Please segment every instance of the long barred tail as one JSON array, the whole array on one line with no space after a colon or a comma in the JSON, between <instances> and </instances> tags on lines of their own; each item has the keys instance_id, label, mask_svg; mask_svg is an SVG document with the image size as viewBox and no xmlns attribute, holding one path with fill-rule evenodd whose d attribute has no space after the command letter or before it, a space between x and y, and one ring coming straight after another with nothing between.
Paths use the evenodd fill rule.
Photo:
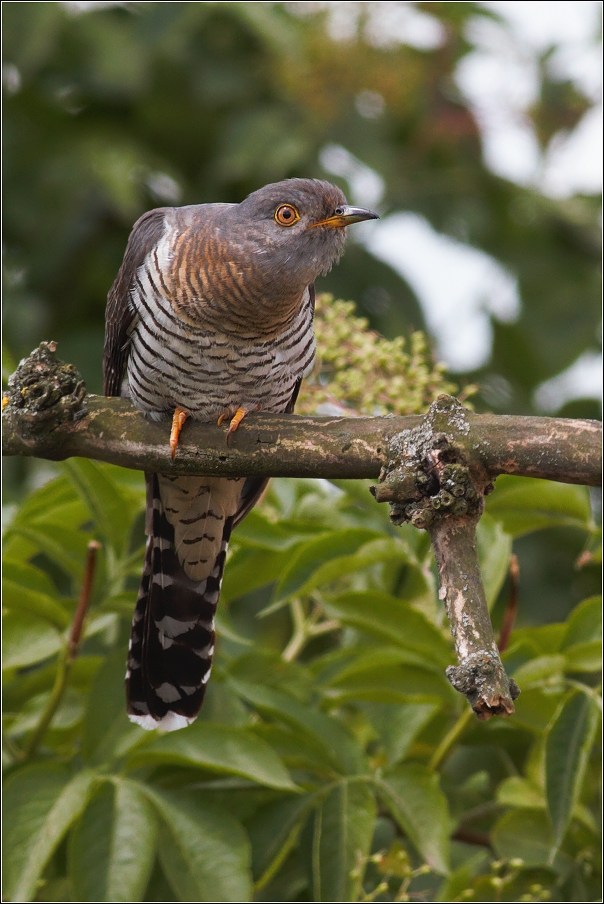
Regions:
<instances>
[{"instance_id":1,"label":"long barred tail","mask_svg":"<svg viewBox=\"0 0 604 904\"><path fill-rule=\"evenodd\" d=\"M169 731L185 727L195 719L202 704L212 665L215 640L214 620L233 520L233 516L225 516L222 525L222 540L213 563L209 563L207 578L198 581L187 576L176 553L174 528L166 516L162 502L158 474L147 474L147 528L148 538L142 579L133 620L126 678L128 717L146 729L160 728Z\"/></svg>"}]
</instances>

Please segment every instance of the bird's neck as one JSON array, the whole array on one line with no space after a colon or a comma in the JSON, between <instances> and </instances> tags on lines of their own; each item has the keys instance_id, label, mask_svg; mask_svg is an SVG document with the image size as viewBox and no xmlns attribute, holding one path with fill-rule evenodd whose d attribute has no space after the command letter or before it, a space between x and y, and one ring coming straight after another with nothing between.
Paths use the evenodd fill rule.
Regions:
<instances>
[{"instance_id":1,"label":"bird's neck","mask_svg":"<svg viewBox=\"0 0 604 904\"><path fill-rule=\"evenodd\" d=\"M174 307L178 315L195 326L219 330L227 328L229 333L268 339L288 331L308 297L306 285L295 285L281 267L271 267L260 252L257 256L239 252L238 248L211 247L211 243L205 243L203 248L190 242L181 249L177 241L172 258L171 275L171 296Z\"/></svg>"}]
</instances>

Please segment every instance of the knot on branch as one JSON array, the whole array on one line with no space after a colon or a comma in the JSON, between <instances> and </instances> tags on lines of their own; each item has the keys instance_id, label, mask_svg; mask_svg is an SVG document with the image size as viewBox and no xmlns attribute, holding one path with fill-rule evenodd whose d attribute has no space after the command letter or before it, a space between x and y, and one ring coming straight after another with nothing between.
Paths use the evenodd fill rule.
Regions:
<instances>
[{"instance_id":1,"label":"knot on branch","mask_svg":"<svg viewBox=\"0 0 604 904\"><path fill-rule=\"evenodd\" d=\"M389 462L381 471L379 486L370 489L378 502L389 502L391 507L390 518L396 524L411 522L415 527L427 529L437 520L450 516L480 516L484 506L483 496L492 488L487 476L470 458L463 442L470 432L466 409L453 397L441 394L431 406L422 424L415 428L401 432L391 440L388 450Z\"/></svg>"},{"instance_id":2,"label":"knot on branch","mask_svg":"<svg viewBox=\"0 0 604 904\"><path fill-rule=\"evenodd\" d=\"M445 673L454 689L465 695L479 719L486 721L495 715L509 716L514 712L513 702L521 693L515 681L507 676L504 670L498 652L482 650L469 656L458 666L448 666Z\"/></svg>"},{"instance_id":3,"label":"knot on branch","mask_svg":"<svg viewBox=\"0 0 604 904\"><path fill-rule=\"evenodd\" d=\"M12 414L18 422L20 433L32 436L47 433L64 423L78 419L86 414L86 407L83 400L86 394L85 384L74 365L64 363L55 356L57 344L52 342L43 342L28 357L22 360L14 374L9 379L9 388L3 399L3 410L9 406Z\"/></svg>"}]
</instances>

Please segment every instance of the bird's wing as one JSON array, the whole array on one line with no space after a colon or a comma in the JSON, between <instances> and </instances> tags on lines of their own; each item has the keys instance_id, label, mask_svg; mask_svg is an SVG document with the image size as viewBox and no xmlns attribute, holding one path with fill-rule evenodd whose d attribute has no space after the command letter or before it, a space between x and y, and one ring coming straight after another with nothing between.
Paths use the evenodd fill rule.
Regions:
<instances>
[{"instance_id":1,"label":"bird's wing","mask_svg":"<svg viewBox=\"0 0 604 904\"><path fill-rule=\"evenodd\" d=\"M130 301L130 292L138 269L143 263L149 252L157 245L164 233L166 209L159 208L147 212L135 223L129 238L123 262L108 295L106 311L106 326L103 367L104 381L104 395L109 396L119 396L126 366L130 333L134 324L135 314Z\"/></svg>"}]
</instances>

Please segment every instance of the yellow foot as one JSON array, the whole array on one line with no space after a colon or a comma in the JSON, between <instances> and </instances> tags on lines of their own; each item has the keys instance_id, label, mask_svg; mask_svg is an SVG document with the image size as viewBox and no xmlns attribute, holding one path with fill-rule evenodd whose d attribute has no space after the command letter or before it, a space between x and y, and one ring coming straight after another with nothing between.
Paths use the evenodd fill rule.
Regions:
<instances>
[{"instance_id":1,"label":"yellow foot","mask_svg":"<svg viewBox=\"0 0 604 904\"><path fill-rule=\"evenodd\" d=\"M252 408L248 408L242 407L238 408L231 420L226 436L227 445L229 445L231 435L238 429L239 425L245 416L251 411L255 411L259 410L260 405L257 405ZM226 418L230 416L232 409L226 410L220 415L218 421L219 426Z\"/></svg>"},{"instance_id":2,"label":"yellow foot","mask_svg":"<svg viewBox=\"0 0 604 904\"><path fill-rule=\"evenodd\" d=\"M189 415L189 413L178 407L175 410L173 417L170 439L171 455L172 459L174 461L179 440L180 433L185 422Z\"/></svg>"}]
</instances>

